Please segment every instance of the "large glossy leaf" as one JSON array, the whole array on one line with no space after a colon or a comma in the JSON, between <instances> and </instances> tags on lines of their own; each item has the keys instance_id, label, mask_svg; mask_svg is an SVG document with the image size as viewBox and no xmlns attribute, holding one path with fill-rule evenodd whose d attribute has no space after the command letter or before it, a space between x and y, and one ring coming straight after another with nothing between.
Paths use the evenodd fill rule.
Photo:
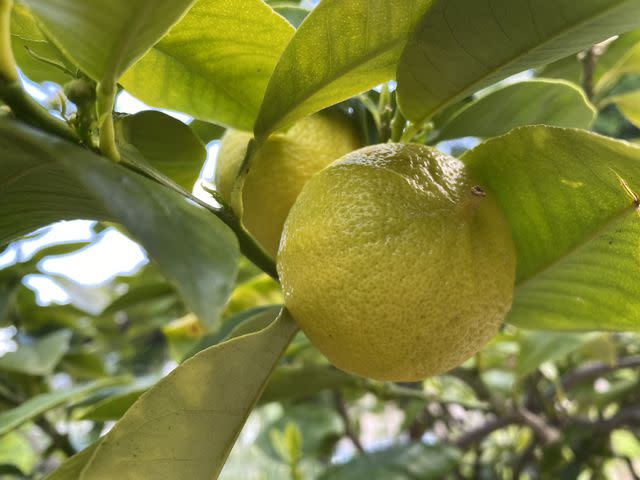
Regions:
<instances>
[{"instance_id":1,"label":"large glossy leaf","mask_svg":"<svg viewBox=\"0 0 640 480\"><path fill-rule=\"evenodd\" d=\"M97 390L123 381L122 379L113 378L100 380L87 384L35 396L24 402L12 409L4 411L0 413L0 436L39 416L43 413L49 410L69 402L80 399L89 395Z\"/></svg>"},{"instance_id":2,"label":"large glossy leaf","mask_svg":"<svg viewBox=\"0 0 640 480\"><path fill-rule=\"evenodd\" d=\"M490 140L465 154L463 158L477 177L480 183L495 195L510 223L518 257L516 288L513 307L506 320L523 327L557 330L640 330L640 219L638 205L630 191L640 189L640 148L583 131L538 126L518 129L505 136Z\"/></svg>"},{"instance_id":3,"label":"large glossy leaf","mask_svg":"<svg viewBox=\"0 0 640 480\"><path fill-rule=\"evenodd\" d=\"M67 330L61 330L45 336L30 344L26 343L20 343L16 351L5 353L0 359L0 370L6 370L31 375L37 375L39 376L51 374L63 356L68 350L71 337L71 332Z\"/></svg>"},{"instance_id":4,"label":"large glossy leaf","mask_svg":"<svg viewBox=\"0 0 640 480\"><path fill-rule=\"evenodd\" d=\"M108 1L96 0L25 0L26 4L30 7L48 36L65 55L78 66L97 81L115 82L128 68L162 37L169 29L191 6L196 0L112 0Z\"/></svg>"},{"instance_id":5,"label":"large glossy leaf","mask_svg":"<svg viewBox=\"0 0 640 480\"><path fill-rule=\"evenodd\" d=\"M321 476L320 480L347 480L356 479L379 480L433 480L445 478L456 466L461 458L458 451L450 447L442 445L429 446L419 443L413 443L408 445L400 445L365 455L359 456L347 463L333 468Z\"/></svg>"},{"instance_id":6,"label":"large glossy leaf","mask_svg":"<svg viewBox=\"0 0 640 480\"><path fill-rule=\"evenodd\" d=\"M281 54L294 31L293 27L260 0L201 0L191 10L169 33L122 78L121 82L126 89L149 105L182 111L196 118L251 131L269 79Z\"/></svg>"},{"instance_id":7,"label":"large glossy leaf","mask_svg":"<svg viewBox=\"0 0 640 480\"><path fill-rule=\"evenodd\" d=\"M634 92L611 98L609 101L615 103L627 119L638 128L640 128L640 91L634 91Z\"/></svg>"},{"instance_id":8,"label":"large glossy leaf","mask_svg":"<svg viewBox=\"0 0 640 480\"><path fill-rule=\"evenodd\" d=\"M596 110L590 104L581 89L569 82L553 80L532 80L512 84L494 91L468 104L449 118L437 136L438 140L469 136L482 137L491 137L501 135L517 127L536 124L545 124L565 127L588 128L595 117Z\"/></svg>"},{"instance_id":9,"label":"large glossy leaf","mask_svg":"<svg viewBox=\"0 0 640 480\"><path fill-rule=\"evenodd\" d=\"M631 30L640 24L640 0L585 0L578 2L571 0L496 0L488 1L466 0L437 0L423 18L402 54L397 74L399 102L403 112L410 120L421 121L432 116L456 100L513 74L551 62L579 51L613 35Z\"/></svg>"},{"instance_id":10,"label":"large glossy leaf","mask_svg":"<svg viewBox=\"0 0 640 480\"><path fill-rule=\"evenodd\" d=\"M324 0L310 14L299 28L283 54L270 81L255 128L256 135L263 136L298 119L327 107L393 78L399 56L409 35L420 18L430 5L431 0Z\"/></svg>"},{"instance_id":11,"label":"large glossy leaf","mask_svg":"<svg viewBox=\"0 0 640 480\"><path fill-rule=\"evenodd\" d=\"M81 218L119 221L141 242L169 279L173 281L189 306L207 325L212 326L218 321L219 313L231 291L237 270L238 248L236 237L219 219L173 192L81 148L13 122L0 122L0 151L4 152L0 160L0 244L58 220Z\"/></svg>"},{"instance_id":12,"label":"large glossy leaf","mask_svg":"<svg viewBox=\"0 0 640 480\"><path fill-rule=\"evenodd\" d=\"M117 133L117 141L128 143L134 146L152 166L184 188L188 191L192 190L207 157L206 149L203 143L189 127L180 121L161 112L151 110L142 112L122 118L116 125Z\"/></svg>"},{"instance_id":13,"label":"large glossy leaf","mask_svg":"<svg viewBox=\"0 0 640 480\"><path fill-rule=\"evenodd\" d=\"M250 412L257 401L272 371L297 329L294 320L284 311L274 323L260 332L236 338L203 351L186 361L139 399L103 440L91 461L83 471L80 480L93 480L112 479L125 469L129 478L154 480L158 478L188 478L192 480L209 480L217 477Z\"/></svg>"}]
</instances>

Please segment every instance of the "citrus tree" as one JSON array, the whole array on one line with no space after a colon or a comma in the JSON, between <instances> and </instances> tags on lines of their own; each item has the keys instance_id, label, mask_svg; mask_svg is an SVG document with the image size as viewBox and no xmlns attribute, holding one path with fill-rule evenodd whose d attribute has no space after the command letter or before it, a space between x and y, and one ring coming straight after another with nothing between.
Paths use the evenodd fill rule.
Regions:
<instances>
[{"instance_id":1,"label":"citrus tree","mask_svg":"<svg viewBox=\"0 0 640 480\"><path fill-rule=\"evenodd\" d=\"M242 0L0 0L0 320L0 477L66 479L236 479L640 478L640 199L640 38L640 0L527 1L523 0L324 0L317 2ZM108 232L127 234L142 246L151 262L99 286L86 286L50 272L42 262L83 250ZM91 219L88 239L50 243L23 253L56 221ZM42 305L28 280L35 275L54 281L69 295L66 303ZM120 113L115 102L124 91L150 106L135 114ZM208 145L220 147L214 174L202 175Z\"/></svg>"}]
</instances>

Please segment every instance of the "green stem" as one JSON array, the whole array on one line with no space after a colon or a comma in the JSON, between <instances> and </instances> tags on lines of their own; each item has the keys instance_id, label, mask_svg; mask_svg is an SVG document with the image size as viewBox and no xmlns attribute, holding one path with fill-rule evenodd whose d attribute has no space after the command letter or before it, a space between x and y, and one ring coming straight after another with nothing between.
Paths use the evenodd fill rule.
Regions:
<instances>
[{"instance_id":1,"label":"green stem","mask_svg":"<svg viewBox=\"0 0 640 480\"><path fill-rule=\"evenodd\" d=\"M396 106L396 110L393 118L391 121L391 142L400 142L406 125L406 119L400 110L400 108Z\"/></svg>"},{"instance_id":2,"label":"green stem","mask_svg":"<svg viewBox=\"0 0 640 480\"><path fill-rule=\"evenodd\" d=\"M255 240L248 232L241 223L238 217L233 211L216 192L207 188L206 184L203 184L203 188L222 206L218 209L196 197L169 178L154 170L147 168L140 164L131 162L125 159L121 162L123 166L154 181L159 184L174 191L182 196L187 198L212 213L230 228L235 233L238 240L241 252L259 268L276 280L278 280L278 275L276 265L273 259Z\"/></svg>"},{"instance_id":3,"label":"green stem","mask_svg":"<svg viewBox=\"0 0 640 480\"><path fill-rule=\"evenodd\" d=\"M11 15L13 4L13 0L0 0L0 73L3 83L8 83L19 82L19 78L17 71L15 59L13 55L11 43L10 30Z\"/></svg>"},{"instance_id":4,"label":"green stem","mask_svg":"<svg viewBox=\"0 0 640 480\"><path fill-rule=\"evenodd\" d=\"M46 110L24 91L21 84L12 50L10 25L13 0L0 0L0 97L11 109L16 118L68 140L77 141L77 137L73 131L68 125L49 114Z\"/></svg>"},{"instance_id":5,"label":"green stem","mask_svg":"<svg viewBox=\"0 0 640 480\"><path fill-rule=\"evenodd\" d=\"M115 83L99 83L97 90L97 96L98 112L100 135L100 149L103 155L117 163L120 162L121 158L116 145L114 124L113 119L113 111L115 104L115 100L117 91Z\"/></svg>"}]
</instances>

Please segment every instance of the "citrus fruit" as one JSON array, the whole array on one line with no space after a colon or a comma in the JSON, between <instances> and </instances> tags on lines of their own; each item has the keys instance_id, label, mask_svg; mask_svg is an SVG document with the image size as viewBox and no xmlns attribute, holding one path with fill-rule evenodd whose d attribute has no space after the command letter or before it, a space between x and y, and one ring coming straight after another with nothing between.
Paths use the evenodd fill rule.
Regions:
<instances>
[{"instance_id":1,"label":"citrus fruit","mask_svg":"<svg viewBox=\"0 0 640 480\"><path fill-rule=\"evenodd\" d=\"M312 177L302 190L286 221L278 255L278 268L285 298L285 304L313 344L338 368L378 380L414 381L449 370L473 355L496 333L512 302L515 272L515 252L508 226L494 198L472 179L460 161L424 145L384 144L364 148L345 156Z\"/></svg>"},{"instance_id":2,"label":"citrus fruit","mask_svg":"<svg viewBox=\"0 0 640 480\"><path fill-rule=\"evenodd\" d=\"M362 146L357 129L353 126L349 118L337 111L330 111L310 116L294 124L286 133L272 135L253 156L242 192L243 206L242 222L247 229L272 256L276 255L283 225L289 211L303 186L313 174L341 156ZM245 156L248 143L252 137L250 133L232 130L225 134L221 143L216 170L216 185L225 200L229 203L234 182Z\"/></svg>"}]
</instances>

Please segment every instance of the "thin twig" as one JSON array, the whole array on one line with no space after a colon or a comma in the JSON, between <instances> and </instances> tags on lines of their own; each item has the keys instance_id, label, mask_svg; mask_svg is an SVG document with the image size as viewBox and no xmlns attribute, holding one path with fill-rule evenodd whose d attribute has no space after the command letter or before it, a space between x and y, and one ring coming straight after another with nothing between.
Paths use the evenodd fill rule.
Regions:
<instances>
[{"instance_id":1,"label":"thin twig","mask_svg":"<svg viewBox=\"0 0 640 480\"><path fill-rule=\"evenodd\" d=\"M637 474L633 463L631 459L630 458L625 456L626 457L622 457L622 460L625 462L630 474L634 480L640 480L640 476Z\"/></svg>"},{"instance_id":2,"label":"thin twig","mask_svg":"<svg viewBox=\"0 0 640 480\"><path fill-rule=\"evenodd\" d=\"M585 51L581 57L583 68L582 86L586 96L589 100L593 99L595 94L594 87L594 79L597 62L597 56L594 45L592 47Z\"/></svg>"},{"instance_id":3,"label":"thin twig","mask_svg":"<svg viewBox=\"0 0 640 480\"><path fill-rule=\"evenodd\" d=\"M365 453L365 450L357 434L352 425L347 409L344 397L340 391L334 391L334 402L336 410L340 416L342 418L345 430L345 435L349 438L356 449L361 453Z\"/></svg>"}]
</instances>

